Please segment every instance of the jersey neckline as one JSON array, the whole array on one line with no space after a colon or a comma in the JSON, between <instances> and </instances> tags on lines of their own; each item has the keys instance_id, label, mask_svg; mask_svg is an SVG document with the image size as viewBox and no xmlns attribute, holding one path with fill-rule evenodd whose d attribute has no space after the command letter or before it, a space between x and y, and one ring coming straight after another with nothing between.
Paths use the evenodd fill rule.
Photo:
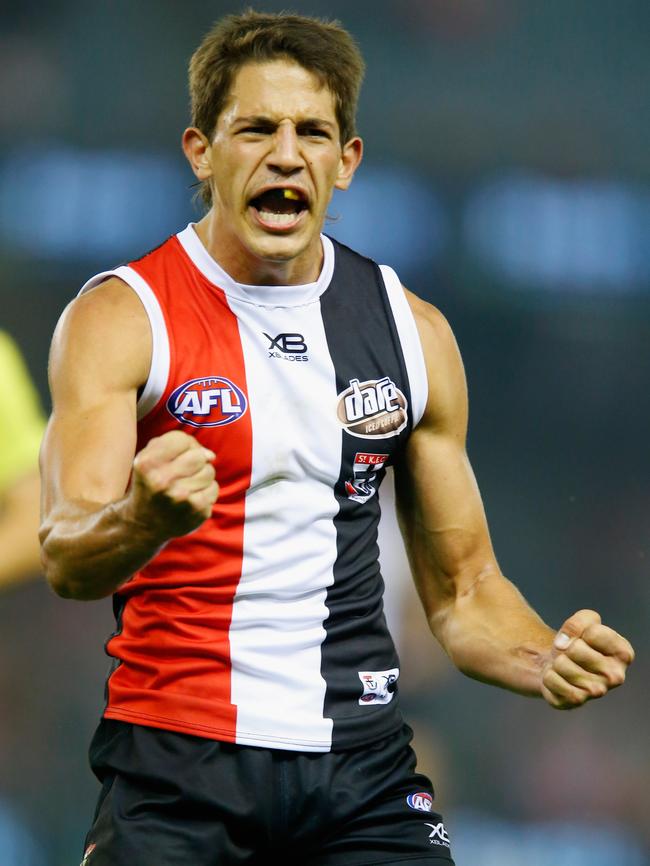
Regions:
<instances>
[{"instance_id":1,"label":"jersey neckline","mask_svg":"<svg viewBox=\"0 0 650 866\"><path fill-rule=\"evenodd\" d=\"M212 283L224 291L227 295L239 300L259 306L268 307L286 307L301 306L317 300L329 286L333 275L335 254L332 241L325 235L320 235L323 248L323 265L318 280L307 284L286 286L266 285L250 285L238 283L224 270L208 252L195 230L195 223L191 223L175 236L197 269Z\"/></svg>"}]
</instances>

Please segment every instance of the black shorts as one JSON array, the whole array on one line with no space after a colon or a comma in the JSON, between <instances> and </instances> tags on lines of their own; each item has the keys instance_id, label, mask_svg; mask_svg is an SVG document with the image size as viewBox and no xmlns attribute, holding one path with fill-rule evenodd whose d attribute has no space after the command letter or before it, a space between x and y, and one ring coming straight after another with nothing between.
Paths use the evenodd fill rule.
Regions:
<instances>
[{"instance_id":1,"label":"black shorts","mask_svg":"<svg viewBox=\"0 0 650 866\"><path fill-rule=\"evenodd\" d=\"M91 767L103 784L93 824L85 843L84 866L267 866L274 859L286 866L362 866L407 863L411 866L453 866L447 834L440 815L431 810L433 791L429 779L415 772L416 757L409 745L412 733L408 725L390 737L356 750L324 753L308 753L237 745L105 719L100 724L90 748Z\"/></svg>"}]
</instances>

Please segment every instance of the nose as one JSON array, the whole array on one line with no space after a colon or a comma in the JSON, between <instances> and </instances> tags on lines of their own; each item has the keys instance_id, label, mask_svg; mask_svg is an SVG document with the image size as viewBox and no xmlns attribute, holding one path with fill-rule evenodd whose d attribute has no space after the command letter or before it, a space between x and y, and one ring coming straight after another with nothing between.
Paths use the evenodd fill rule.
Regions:
<instances>
[{"instance_id":1,"label":"nose","mask_svg":"<svg viewBox=\"0 0 650 866\"><path fill-rule=\"evenodd\" d=\"M299 136L293 123L289 121L283 121L278 126L273 136L272 143L272 148L268 156L268 164L270 169L281 174L291 174L304 167L304 160L301 153Z\"/></svg>"}]
</instances>

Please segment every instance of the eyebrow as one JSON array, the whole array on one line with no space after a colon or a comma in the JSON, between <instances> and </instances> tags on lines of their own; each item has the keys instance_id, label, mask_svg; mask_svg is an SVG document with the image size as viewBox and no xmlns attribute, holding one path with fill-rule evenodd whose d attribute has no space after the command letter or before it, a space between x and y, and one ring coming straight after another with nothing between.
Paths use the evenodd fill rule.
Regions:
<instances>
[{"instance_id":1,"label":"eyebrow","mask_svg":"<svg viewBox=\"0 0 650 866\"><path fill-rule=\"evenodd\" d=\"M277 126L277 121L269 116L259 115L245 116L235 118L233 125L273 126ZM306 117L298 120L296 126L316 126L326 128L331 130L335 130L335 124L322 118L312 117Z\"/></svg>"}]
</instances>

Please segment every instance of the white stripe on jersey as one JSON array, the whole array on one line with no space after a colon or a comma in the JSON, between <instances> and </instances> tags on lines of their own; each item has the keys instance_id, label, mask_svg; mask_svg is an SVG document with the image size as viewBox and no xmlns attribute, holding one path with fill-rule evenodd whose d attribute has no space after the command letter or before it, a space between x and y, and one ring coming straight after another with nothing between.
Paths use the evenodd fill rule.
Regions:
<instances>
[{"instance_id":1,"label":"white stripe on jersey","mask_svg":"<svg viewBox=\"0 0 650 866\"><path fill-rule=\"evenodd\" d=\"M232 669L232 701L237 707L237 742L307 751L324 751L331 747L332 720L323 717L326 683L321 674L321 648L326 632L323 624L329 613L325 602L328 587L334 582L333 566L337 553L337 534L333 519L339 509L333 490L340 471L341 429L336 416L336 381L318 301L299 307L260 307L229 297L229 304L238 317L245 364L252 428L252 484L247 494L242 575L235 598L230 634ZM308 349L304 354L278 352L280 357L269 356L271 341L282 333L301 334ZM331 403L331 408L313 417L308 407L317 393Z\"/></svg>"}]
</instances>

